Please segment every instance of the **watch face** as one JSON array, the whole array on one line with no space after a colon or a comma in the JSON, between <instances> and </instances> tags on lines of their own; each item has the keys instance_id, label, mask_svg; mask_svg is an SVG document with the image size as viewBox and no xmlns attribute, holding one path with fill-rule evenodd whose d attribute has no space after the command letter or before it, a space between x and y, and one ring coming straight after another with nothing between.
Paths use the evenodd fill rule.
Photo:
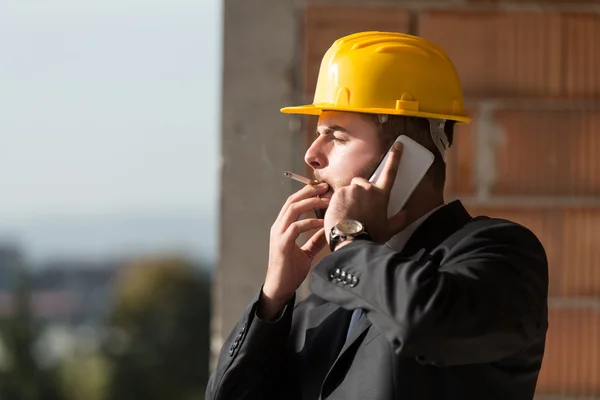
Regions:
<instances>
[{"instance_id":1,"label":"watch face","mask_svg":"<svg viewBox=\"0 0 600 400\"><path fill-rule=\"evenodd\" d=\"M353 220L344 220L339 222L336 226L338 230L347 235L354 235L361 232L363 230L363 226L360 222Z\"/></svg>"}]
</instances>

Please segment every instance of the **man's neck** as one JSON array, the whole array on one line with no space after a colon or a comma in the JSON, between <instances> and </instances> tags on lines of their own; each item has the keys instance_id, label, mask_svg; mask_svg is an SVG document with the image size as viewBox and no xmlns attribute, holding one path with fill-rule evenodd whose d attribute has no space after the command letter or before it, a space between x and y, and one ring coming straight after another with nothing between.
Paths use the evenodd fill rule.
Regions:
<instances>
[{"instance_id":1,"label":"man's neck","mask_svg":"<svg viewBox=\"0 0 600 400\"><path fill-rule=\"evenodd\" d=\"M443 195L436 194L436 195L415 192L407 204L405 210L407 215L406 226L411 224L434 209L444 204Z\"/></svg>"}]
</instances>

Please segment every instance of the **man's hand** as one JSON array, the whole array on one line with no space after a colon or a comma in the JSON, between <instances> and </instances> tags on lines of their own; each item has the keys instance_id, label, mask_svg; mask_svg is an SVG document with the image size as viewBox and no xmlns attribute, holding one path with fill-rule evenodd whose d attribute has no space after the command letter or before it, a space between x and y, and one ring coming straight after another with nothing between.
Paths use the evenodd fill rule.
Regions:
<instances>
[{"instance_id":1,"label":"man's hand","mask_svg":"<svg viewBox=\"0 0 600 400\"><path fill-rule=\"evenodd\" d=\"M314 186L308 185L288 198L271 229L270 237L269 260L267 274L259 306L259 317L268 320L272 319L283 307L306 278L314 258L327 243L323 228L323 220L314 218L299 220L300 216L305 212L328 207L330 200L325 198L317 198L316 196L325 194L328 189L328 185L324 183ZM299 235L316 228L321 228L300 248L296 243Z\"/></svg>"},{"instance_id":2,"label":"man's hand","mask_svg":"<svg viewBox=\"0 0 600 400\"><path fill-rule=\"evenodd\" d=\"M402 150L402 143L396 142L388 158L381 175L373 184L362 178L354 178L350 185L335 190L325 217L324 226L327 241L329 242L329 232L334 225L343 219L353 219L363 223L373 240L378 243L384 243L404 228L406 219L405 213L401 211L389 220L387 216L387 212L390 195L397 173ZM338 248L347 243L342 242Z\"/></svg>"}]
</instances>

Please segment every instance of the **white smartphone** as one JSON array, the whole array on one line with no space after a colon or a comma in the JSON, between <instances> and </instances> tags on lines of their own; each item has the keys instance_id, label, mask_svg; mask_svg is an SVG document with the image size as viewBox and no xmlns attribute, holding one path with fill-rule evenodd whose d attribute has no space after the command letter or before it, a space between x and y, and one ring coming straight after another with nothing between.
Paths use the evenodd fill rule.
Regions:
<instances>
[{"instance_id":1,"label":"white smartphone","mask_svg":"<svg viewBox=\"0 0 600 400\"><path fill-rule=\"evenodd\" d=\"M395 181L392 188L387 212L389 218L397 214L403 208L415 189L421 181L432 164L434 160L434 154L430 151L412 139L405 135L400 135L395 142L403 142L403 147L402 154ZM376 182L381 174L389 156L390 150L388 152L368 181L372 183Z\"/></svg>"}]
</instances>

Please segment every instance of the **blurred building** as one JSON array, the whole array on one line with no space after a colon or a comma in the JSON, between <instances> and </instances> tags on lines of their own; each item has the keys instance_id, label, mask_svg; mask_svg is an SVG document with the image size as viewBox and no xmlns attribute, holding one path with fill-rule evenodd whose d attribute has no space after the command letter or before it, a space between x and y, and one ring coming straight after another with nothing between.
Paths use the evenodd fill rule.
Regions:
<instances>
[{"instance_id":1,"label":"blurred building","mask_svg":"<svg viewBox=\"0 0 600 400\"><path fill-rule=\"evenodd\" d=\"M311 101L321 56L336 38L360 30L388 30L416 34L435 41L447 50L460 74L473 124L460 127L448 159L447 199L461 198L472 212L508 218L532 228L546 247L550 265L550 326L545 360L538 387L539 398L600 398L600 165L597 154L600 149L600 23L597 1L540 0L388 1L267 1L257 7L254 1L225 1L221 218L219 266L215 275L212 356L264 279L267 263L269 229L283 202L298 186L282 177L283 170L306 171L302 158L315 122L278 113L281 106Z\"/></svg>"},{"instance_id":2,"label":"blurred building","mask_svg":"<svg viewBox=\"0 0 600 400\"><path fill-rule=\"evenodd\" d=\"M23 262L23 257L18 246L10 242L4 243L0 242L0 291L4 292L5 291L11 289L19 269L22 268Z\"/></svg>"},{"instance_id":3,"label":"blurred building","mask_svg":"<svg viewBox=\"0 0 600 400\"><path fill-rule=\"evenodd\" d=\"M109 261L94 261L66 259L62 261L53 261L47 264L42 264L36 269L29 268L23 263L20 251L15 246L10 248L0 248L0 318L9 318L13 311L13 294L19 271L27 270L29 278L27 285L29 292L31 310L35 318L46 322L59 323L73 326L84 325L101 326L105 321L105 317L110 307L110 296L115 276L123 262Z\"/></svg>"},{"instance_id":4,"label":"blurred building","mask_svg":"<svg viewBox=\"0 0 600 400\"><path fill-rule=\"evenodd\" d=\"M10 242L2 243L0 241L0 318L9 314L12 309L12 291L18 275L20 268L23 268L23 262L22 255L17 245Z\"/></svg>"},{"instance_id":5,"label":"blurred building","mask_svg":"<svg viewBox=\"0 0 600 400\"><path fill-rule=\"evenodd\" d=\"M35 275L33 286L33 305L38 312L38 316L59 320L74 326L81 325L100 326L104 324L106 315L110 308L110 297L112 292L114 279L119 269L123 263L114 261L100 261L74 260L70 259L62 261L54 261L43 266Z\"/></svg>"},{"instance_id":6,"label":"blurred building","mask_svg":"<svg viewBox=\"0 0 600 400\"><path fill-rule=\"evenodd\" d=\"M28 272L27 287L31 314L35 321L40 323L40 356L44 361L52 362L83 348L94 350L100 345L105 329L107 315L110 309L114 280L124 261L94 260L95 261L69 259L57 260L39 266L35 269L29 268L23 260L24 256L18 247L12 244L0 245L0 324L9 320L15 315L15 296L16 284L20 273Z\"/></svg>"}]
</instances>

